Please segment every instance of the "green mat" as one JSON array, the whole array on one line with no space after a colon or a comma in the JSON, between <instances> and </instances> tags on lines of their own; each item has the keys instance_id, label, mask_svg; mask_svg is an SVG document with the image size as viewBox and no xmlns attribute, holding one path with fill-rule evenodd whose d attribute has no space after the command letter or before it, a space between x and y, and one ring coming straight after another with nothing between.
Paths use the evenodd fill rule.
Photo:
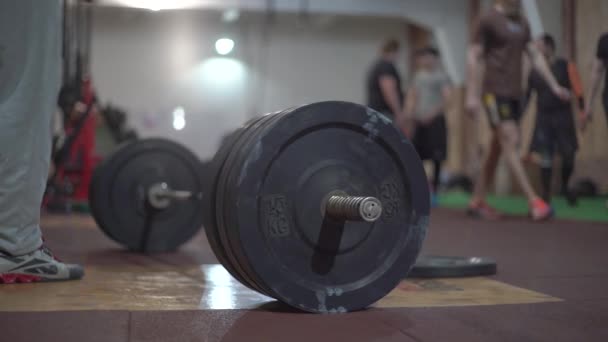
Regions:
<instances>
[{"instance_id":1,"label":"green mat","mask_svg":"<svg viewBox=\"0 0 608 342\"><path fill-rule=\"evenodd\" d=\"M608 198L604 197L592 198L585 198L579 199L578 207L570 207L564 198L560 197L555 197L551 203L556 213L556 218L561 219L601 222L608 222L608 209L606 206ZM507 214L514 215L528 215L528 206L525 198L517 196L490 196L487 201L493 206ZM463 192L447 192L439 194L439 206L448 208L465 209L469 202L470 195Z\"/></svg>"}]
</instances>

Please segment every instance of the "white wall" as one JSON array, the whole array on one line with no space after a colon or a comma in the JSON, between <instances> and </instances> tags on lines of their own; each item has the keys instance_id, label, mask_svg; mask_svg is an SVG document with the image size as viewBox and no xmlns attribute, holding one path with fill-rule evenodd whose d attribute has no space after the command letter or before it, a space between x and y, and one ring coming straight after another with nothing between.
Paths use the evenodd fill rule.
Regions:
<instances>
[{"instance_id":1,"label":"white wall","mask_svg":"<svg viewBox=\"0 0 608 342\"><path fill-rule=\"evenodd\" d=\"M429 0L425 1L415 0L401 0L403 9L402 13L406 19L428 28L432 31L438 48L440 49L443 63L447 71L455 83L460 84L464 82L465 74L466 52L469 40L469 20L468 15L469 9L468 0Z\"/></svg>"},{"instance_id":2,"label":"white wall","mask_svg":"<svg viewBox=\"0 0 608 342\"><path fill-rule=\"evenodd\" d=\"M563 42L561 41L562 35L562 29L563 25L562 20L562 5L561 0L536 0L540 16L545 32L550 33L555 38L558 50L560 54L563 52Z\"/></svg>"},{"instance_id":3,"label":"white wall","mask_svg":"<svg viewBox=\"0 0 608 342\"><path fill-rule=\"evenodd\" d=\"M127 110L131 117L133 126L144 136L166 136L186 144L202 158L209 158L215 150L221 136L254 115L305 103L330 99L364 102L364 78L366 69L374 59L379 45L386 37L405 38L403 20L338 16L320 16L300 17L294 14L278 14L266 39L264 35L264 14L243 14L237 25L221 23L219 13L199 10L150 12L145 10L110 8L99 8L95 11L92 50L92 74L102 103L111 102ZM231 58L219 58L213 50L214 41L225 34L237 41L237 48ZM172 129L172 110L181 105L186 111L187 127L179 132ZM407 63L404 52L400 67L404 73Z\"/></svg>"}]
</instances>

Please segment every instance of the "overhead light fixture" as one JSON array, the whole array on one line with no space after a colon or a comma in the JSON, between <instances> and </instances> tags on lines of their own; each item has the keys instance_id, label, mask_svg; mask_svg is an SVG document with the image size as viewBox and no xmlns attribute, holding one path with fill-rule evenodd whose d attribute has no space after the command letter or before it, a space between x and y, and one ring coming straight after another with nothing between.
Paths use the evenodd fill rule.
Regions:
<instances>
[{"instance_id":1,"label":"overhead light fixture","mask_svg":"<svg viewBox=\"0 0 608 342\"><path fill-rule=\"evenodd\" d=\"M185 128L186 124L185 115L185 111L183 107L178 107L174 109L173 114L173 128L178 131L179 131Z\"/></svg>"},{"instance_id":2,"label":"overhead light fixture","mask_svg":"<svg viewBox=\"0 0 608 342\"><path fill-rule=\"evenodd\" d=\"M199 6L202 0L112 0L113 3L124 6L128 7L144 9L152 11L170 10L181 9L188 9L195 8Z\"/></svg>"},{"instance_id":3,"label":"overhead light fixture","mask_svg":"<svg viewBox=\"0 0 608 342\"><path fill-rule=\"evenodd\" d=\"M215 46L216 52L221 55L226 55L230 54L233 50L235 46L235 42L231 39L227 38L221 38L216 41Z\"/></svg>"}]
</instances>

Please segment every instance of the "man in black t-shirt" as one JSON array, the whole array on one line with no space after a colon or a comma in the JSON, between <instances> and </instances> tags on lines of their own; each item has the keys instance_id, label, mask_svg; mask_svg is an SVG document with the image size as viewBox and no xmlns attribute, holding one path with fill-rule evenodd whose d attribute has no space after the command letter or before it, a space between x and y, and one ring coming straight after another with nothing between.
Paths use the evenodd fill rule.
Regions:
<instances>
[{"instance_id":1,"label":"man in black t-shirt","mask_svg":"<svg viewBox=\"0 0 608 342\"><path fill-rule=\"evenodd\" d=\"M405 131L405 117L403 109L404 101L404 96L401 78L395 66L399 51L400 43L394 39L389 39L383 45L381 49L381 56L370 68L367 75L367 105L373 109L389 116L394 120L398 127Z\"/></svg>"},{"instance_id":2,"label":"man in black t-shirt","mask_svg":"<svg viewBox=\"0 0 608 342\"><path fill-rule=\"evenodd\" d=\"M575 157L578 146L574 116L571 101L561 99L554 94L549 85L537 70L532 70L529 75L526 97L526 104L530 99L533 92L537 94L537 108L536 123L530 148L531 152L537 155L541 170L542 198L548 203L550 202L553 165L553 160L556 154L560 155L562 164L561 173L562 178L561 193L567 198L569 205L576 205L576 195L568 189L568 184L574 169ZM582 113L584 105L582 88L580 78L575 65L564 59L556 56L555 52L556 47L554 38L548 34L543 34L536 42L538 48L546 59L551 71L559 85L567 89L577 98L577 112Z\"/></svg>"},{"instance_id":3,"label":"man in black t-shirt","mask_svg":"<svg viewBox=\"0 0 608 342\"><path fill-rule=\"evenodd\" d=\"M606 67L608 63L608 33L604 33L599 40L596 52L596 57L593 62L589 92L589 96L586 103L585 116L587 120L591 120L592 109L603 77L608 81L608 75L606 72ZM603 91L602 98L605 114L608 122L608 86L605 86Z\"/></svg>"}]
</instances>

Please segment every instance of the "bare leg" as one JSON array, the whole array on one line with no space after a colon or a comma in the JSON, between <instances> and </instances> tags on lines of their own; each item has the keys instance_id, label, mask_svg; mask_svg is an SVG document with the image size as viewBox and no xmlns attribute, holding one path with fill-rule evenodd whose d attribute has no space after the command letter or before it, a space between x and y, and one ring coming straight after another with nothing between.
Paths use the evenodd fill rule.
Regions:
<instances>
[{"instance_id":1,"label":"bare leg","mask_svg":"<svg viewBox=\"0 0 608 342\"><path fill-rule=\"evenodd\" d=\"M501 146L507 161L508 165L514 176L528 200L532 201L538 198L538 197L531 184L526 174L520 157L518 153L518 147L520 136L519 130L517 124L513 121L505 121L500 124L498 128L498 134Z\"/></svg>"},{"instance_id":2,"label":"bare leg","mask_svg":"<svg viewBox=\"0 0 608 342\"><path fill-rule=\"evenodd\" d=\"M497 131L495 131L492 136L489 148L485 154L483 160L481 171L476 181L472 198L473 202L486 200L485 199L487 195L487 190L494 177L496 169L501 152L501 147Z\"/></svg>"}]
</instances>

